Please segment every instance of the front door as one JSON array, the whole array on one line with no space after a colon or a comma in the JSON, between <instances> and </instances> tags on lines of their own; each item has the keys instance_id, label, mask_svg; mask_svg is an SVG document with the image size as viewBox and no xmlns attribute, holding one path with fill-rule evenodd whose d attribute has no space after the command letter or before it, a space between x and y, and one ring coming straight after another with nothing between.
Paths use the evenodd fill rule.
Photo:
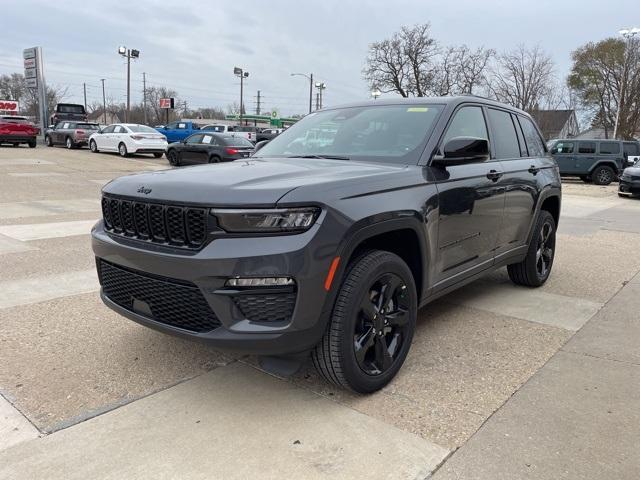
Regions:
<instances>
[{"instance_id":1,"label":"front door","mask_svg":"<svg viewBox=\"0 0 640 480\"><path fill-rule=\"evenodd\" d=\"M436 290L452 285L466 276L490 267L493 263L498 234L502 220L505 196L504 189L499 182L503 173L500 161L492 160L442 167L432 167L438 191L439 206L438 251L435 268ZM480 105L464 105L456 111L440 143L440 152L448 140L457 137L472 137L489 139L484 110Z\"/></svg>"},{"instance_id":2,"label":"front door","mask_svg":"<svg viewBox=\"0 0 640 480\"><path fill-rule=\"evenodd\" d=\"M576 174L576 142L572 141L559 141L552 148L551 152L558 165L561 174L565 175Z\"/></svg>"},{"instance_id":3,"label":"front door","mask_svg":"<svg viewBox=\"0 0 640 480\"><path fill-rule=\"evenodd\" d=\"M198 163L198 159L200 151L202 147L201 142L203 134L193 134L185 139L185 143L180 150L181 154L181 163L186 165L191 164Z\"/></svg>"}]
</instances>

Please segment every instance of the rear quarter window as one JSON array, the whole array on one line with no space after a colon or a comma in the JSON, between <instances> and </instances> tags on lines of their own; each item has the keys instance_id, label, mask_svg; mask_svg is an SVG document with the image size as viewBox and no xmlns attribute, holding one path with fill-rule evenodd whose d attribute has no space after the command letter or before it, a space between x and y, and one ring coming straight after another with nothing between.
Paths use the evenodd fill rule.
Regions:
<instances>
[{"instance_id":1,"label":"rear quarter window","mask_svg":"<svg viewBox=\"0 0 640 480\"><path fill-rule=\"evenodd\" d=\"M519 116L518 119L520 123L527 147L529 156L535 157L538 156L544 156L546 152L546 149L541 137L532 121L528 117Z\"/></svg>"},{"instance_id":2,"label":"rear quarter window","mask_svg":"<svg viewBox=\"0 0 640 480\"><path fill-rule=\"evenodd\" d=\"M600 154L619 154L620 152L620 143L616 142L600 142Z\"/></svg>"}]
</instances>

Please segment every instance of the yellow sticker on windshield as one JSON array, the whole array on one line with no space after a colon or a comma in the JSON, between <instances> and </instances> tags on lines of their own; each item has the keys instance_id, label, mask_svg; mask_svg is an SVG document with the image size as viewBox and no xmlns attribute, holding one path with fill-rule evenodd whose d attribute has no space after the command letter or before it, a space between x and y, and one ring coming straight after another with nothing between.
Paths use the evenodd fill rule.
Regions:
<instances>
[{"instance_id":1,"label":"yellow sticker on windshield","mask_svg":"<svg viewBox=\"0 0 640 480\"><path fill-rule=\"evenodd\" d=\"M407 107L407 112L426 112L428 111L428 107L409 107L408 109Z\"/></svg>"}]
</instances>

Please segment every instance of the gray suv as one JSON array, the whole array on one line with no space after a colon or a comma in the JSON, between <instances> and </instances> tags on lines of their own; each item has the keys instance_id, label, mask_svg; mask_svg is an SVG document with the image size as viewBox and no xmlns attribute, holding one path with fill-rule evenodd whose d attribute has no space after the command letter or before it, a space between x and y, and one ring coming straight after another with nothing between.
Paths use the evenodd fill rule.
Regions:
<instances>
[{"instance_id":1,"label":"gray suv","mask_svg":"<svg viewBox=\"0 0 640 480\"><path fill-rule=\"evenodd\" d=\"M216 346L262 356L265 365L296 364L311 352L312 361L326 380L358 392L373 392L388 383L401 367L410 348L419 307L505 265L513 282L531 287L543 285L552 270L561 198L561 182L555 162L549 157L537 127L527 113L474 95L451 98L400 99L352 104L311 113L245 160L125 176L103 187L102 217L91 233L104 303L120 314L149 327Z\"/></svg>"},{"instance_id":2,"label":"gray suv","mask_svg":"<svg viewBox=\"0 0 640 480\"><path fill-rule=\"evenodd\" d=\"M551 153L558 165L561 176L575 176L587 183L593 182L598 185L607 185L616 180L622 172L629 164L629 156L639 155L640 149L638 142L613 140L594 140L560 139L553 142L550 148Z\"/></svg>"}]
</instances>

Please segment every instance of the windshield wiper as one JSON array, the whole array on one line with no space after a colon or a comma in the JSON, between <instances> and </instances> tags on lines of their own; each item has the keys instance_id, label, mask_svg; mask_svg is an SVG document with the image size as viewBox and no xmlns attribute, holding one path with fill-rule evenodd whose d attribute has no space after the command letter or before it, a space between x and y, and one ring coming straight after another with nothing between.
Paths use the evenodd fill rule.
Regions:
<instances>
[{"instance_id":1,"label":"windshield wiper","mask_svg":"<svg viewBox=\"0 0 640 480\"><path fill-rule=\"evenodd\" d=\"M330 155L329 155L307 154L309 155L292 155L285 157L288 158L306 158L321 159L344 160L350 160L350 157L345 156L331 155Z\"/></svg>"}]
</instances>

